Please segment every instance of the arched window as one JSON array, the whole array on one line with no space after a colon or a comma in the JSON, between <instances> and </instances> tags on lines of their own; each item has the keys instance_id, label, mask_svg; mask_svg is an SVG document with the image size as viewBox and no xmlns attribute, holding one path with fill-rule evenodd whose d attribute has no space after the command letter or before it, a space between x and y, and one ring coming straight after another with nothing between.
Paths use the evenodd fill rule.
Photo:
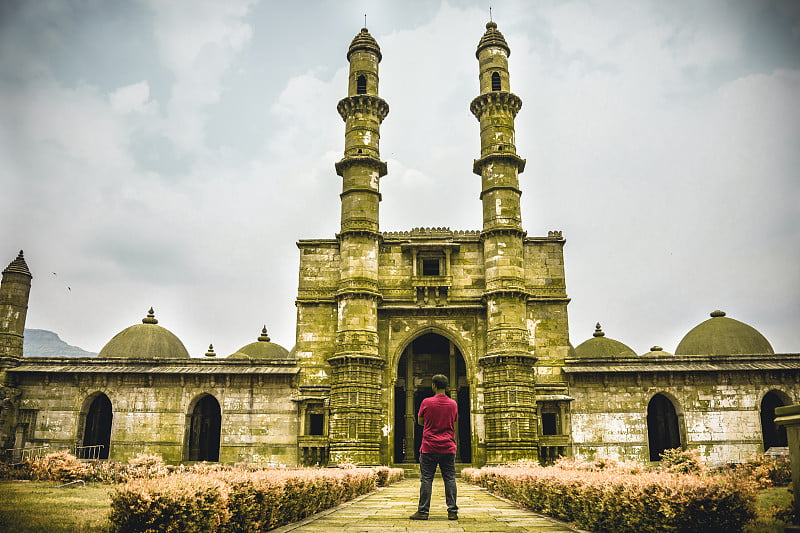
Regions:
<instances>
[{"instance_id":1,"label":"arched window","mask_svg":"<svg viewBox=\"0 0 800 533\"><path fill-rule=\"evenodd\" d=\"M675 407L670 399L659 393L649 401L647 415L648 441L651 461L659 461L663 452L668 449L677 448L681 446L679 423Z\"/></svg>"},{"instance_id":2,"label":"arched window","mask_svg":"<svg viewBox=\"0 0 800 533\"><path fill-rule=\"evenodd\" d=\"M188 452L188 461L219 461L219 456L221 420L221 410L218 402L212 395L206 395L196 403L191 413Z\"/></svg>"},{"instance_id":3,"label":"arched window","mask_svg":"<svg viewBox=\"0 0 800 533\"><path fill-rule=\"evenodd\" d=\"M501 81L500 76L498 72L493 72L491 77L492 83L492 91L500 91L501 89Z\"/></svg>"},{"instance_id":4,"label":"arched window","mask_svg":"<svg viewBox=\"0 0 800 533\"><path fill-rule=\"evenodd\" d=\"M764 449L765 453L770 447L784 447L788 446L786 427L775 425L775 408L790 404L778 391L770 391L764 397L761 403L761 423Z\"/></svg>"},{"instance_id":5,"label":"arched window","mask_svg":"<svg viewBox=\"0 0 800 533\"><path fill-rule=\"evenodd\" d=\"M367 90L367 84L366 79L364 75L360 75L357 79L356 90L357 94L366 94Z\"/></svg>"},{"instance_id":6,"label":"arched window","mask_svg":"<svg viewBox=\"0 0 800 533\"><path fill-rule=\"evenodd\" d=\"M90 455L101 459L108 459L109 453L111 430L113 416L111 403L108 397L104 393L99 393L90 404L86 414L82 443L84 447L91 446L98 446L99 448L92 451Z\"/></svg>"}]
</instances>

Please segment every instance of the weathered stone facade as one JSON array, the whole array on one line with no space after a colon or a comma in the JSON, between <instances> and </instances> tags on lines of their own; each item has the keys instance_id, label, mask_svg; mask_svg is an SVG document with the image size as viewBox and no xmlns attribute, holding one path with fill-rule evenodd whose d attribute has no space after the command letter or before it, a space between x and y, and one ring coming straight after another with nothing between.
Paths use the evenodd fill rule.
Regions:
<instances>
[{"instance_id":1,"label":"weathered stone facade","mask_svg":"<svg viewBox=\"0 0 800 533\"><path fill-rule=\"evenodd\" d=\"M491 21L477 47L479 94L469 105L479 124L481 151L472 167L484 222L480 230L453 231L448 228L418 228L401 232L382 232L379 225L380 181L389 171L379 152L380 127L390 108L378 94L381 50L365 28L353 40L346 55L350 65L347 92L336 108L345 123L345 150L335 169L342 179L340 232L329 239L300 240L296 347L290 352L270 342L266 332L227 358L217 358L210 346L205 358L191 359L180 340L158 324L153 313L111 339L97 358L22 358L22 340L31 276L22 254L5 269L0 294L0 435L5 449L50 445L99 450L100 456L124 461L138 453L160 454L169 462L200 460L284 464L396 464L416 461L422 434L414 419L422 399L431 394L430 377L438 372L450 376L450 395L459 403L458 462L480 465L522 459L549 461L559 455L606 456L656 461L661 450L677 446L697 447L712 461L736 461L772 446L785 446L785 436L774 424L774 408L800 399L800 354L773 354L771 346L757 331L718 312L686 335L673 356L658 348L639 356L622 343L606 338L599 325L593 338L573 349L570 345L562 235L558 230L541 237L527 236L521 221L519 176L526 163L516 152L514 121L523 101L510 91L509 45Z\"/></svg>"}]
</instances>

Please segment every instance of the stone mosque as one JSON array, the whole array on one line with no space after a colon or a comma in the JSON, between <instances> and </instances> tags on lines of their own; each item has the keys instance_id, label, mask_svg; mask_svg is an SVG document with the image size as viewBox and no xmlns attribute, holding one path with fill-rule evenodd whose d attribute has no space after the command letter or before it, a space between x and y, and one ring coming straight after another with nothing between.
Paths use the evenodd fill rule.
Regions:
<instances>
[{"instance_id":1,"label":"stone mosque","mask_svg":"<svg viewBox=\"0 0 800 533\"><path fill-rule=\"evenodd\" d=\"M383 233L379 228L380 179L388 173L379 153L380 127L390 108L379 95L380 47L365 27L353 38L346 55L349 65L348 93L336 106L345 124L345 152L334 168L342 180L340 232L331 238L299 240L296 344L291 351L271 342L266 330L227 358L216 355L211 346L204 357L191 358L181 340L161 325L151 308L142 321L114 335L96 357L22 357L23 334L32 276L21 251L3 272L0 290L0 445L11 455L45 447L73 450L78 456L125 461L140 453L161 455L166 462L209 461L287 465L338 464L397 465L416 462L422 434L414 416L422 400L431 394L430 377L438 372L450 376L449 394L459 403L457 462L478 466L525 459L548 463L558 456L610 457L654 462L665 448L693 447L712 462L732 462L786 444L786 432L774 424L774 408L800 401L800 354L777 354L757 330L718 311L687 333L672 354L657 346L641 356L597 327L591 338L572 348L569 336L562 233L550 230L546 236L528 236L521 221L519 175L526 166L515 147L515 118L523 103L511 90L508 63L510 48L494 22L489 22L476 50L480 90L469 106L479 123L481 151L473 165L483 216L482 229L461 231L433 227Z\"/></svg>"}]
</instances>

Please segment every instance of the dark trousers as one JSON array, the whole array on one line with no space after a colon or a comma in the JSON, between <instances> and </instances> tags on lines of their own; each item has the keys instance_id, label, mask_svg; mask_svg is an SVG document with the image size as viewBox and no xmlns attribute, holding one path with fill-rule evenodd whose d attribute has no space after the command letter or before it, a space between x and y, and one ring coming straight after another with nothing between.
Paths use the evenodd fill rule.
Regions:
<instances>
[{"instance_id":1,"label":"dark trousers","mask_svg":"<svg viewBox=\"0 0 800 533\"><path fill-rule=\"evenodd\" d=\"M421 479L418 512L427 514L429 512L433 478L438 464L444 481L446 502L448 511L456 512L459 509L456 503L457 497L457 489L455 475L455 454L420 453L420 467Z\"/></svg>"}]
</instances>

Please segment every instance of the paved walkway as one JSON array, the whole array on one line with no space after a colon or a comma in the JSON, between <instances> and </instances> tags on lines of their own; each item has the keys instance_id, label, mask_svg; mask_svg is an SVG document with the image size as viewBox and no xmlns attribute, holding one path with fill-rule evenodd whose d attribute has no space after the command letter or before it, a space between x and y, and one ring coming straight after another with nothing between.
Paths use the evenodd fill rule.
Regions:
<instances>
[{"instance_id":1,"label":"paved walkway","mask_svg":"<svg viewBox=\"0 0 800 533\"><path fill-rule=\"evenodd\" d=\"M438 474L434 481L429 521L412 521L407 518L415 512L418 499L419 479L407 479L313 516L305 520L276 529L274 533L298 532L317 533L336 531L343 533L432 531L444 529L448 532L511 532L572 533L581 531L564 523L521 508L507 501L494 496L484 489L458 481L459 520L450 522L447 517L443 483Z\"/></svg>"}]
</instances>

